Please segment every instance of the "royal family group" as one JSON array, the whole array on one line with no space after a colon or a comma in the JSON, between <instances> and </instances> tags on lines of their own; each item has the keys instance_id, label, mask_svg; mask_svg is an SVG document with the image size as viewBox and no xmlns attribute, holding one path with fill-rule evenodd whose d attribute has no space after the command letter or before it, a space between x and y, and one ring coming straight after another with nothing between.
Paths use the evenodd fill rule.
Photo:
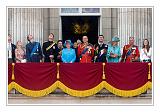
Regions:
<instances>
[{"instance_id":1,"label":"royal family group","mask_svg":"<svg viewBox=\"0 0 160 112\"><path fill-rule=\"evenodd\" d=\"M15 46L12 42L12 37L9 33L8 38L8 63L17 63L38 62L54 62L73 63L77 62L81 63L85 63L104 62L114 63L125 62L151 62L152 52L148 39L144 39L142 44L142 48L138 49L140 48L135 44L135 37L129 37L129 43L123 47L123 52L117 43L121 40L117 37L118 36L113 37L109 43L104 43L104 36L99 34L98 39L98 43L94 45L88 42L88 38L87 35L82 36L82 41L80 40L75 41L77 42L72 43L71 40L65 40L64 44L62 40L58 40L56 43L54 40L54 34L50 33L48 37L48 41L44 42L42 46L41 46L39 42L34 41L34 37L31 35L27 35L26 38L28 42L25 47L21 41L17 41L16 45Z\"/></svg>"}]
</instances>

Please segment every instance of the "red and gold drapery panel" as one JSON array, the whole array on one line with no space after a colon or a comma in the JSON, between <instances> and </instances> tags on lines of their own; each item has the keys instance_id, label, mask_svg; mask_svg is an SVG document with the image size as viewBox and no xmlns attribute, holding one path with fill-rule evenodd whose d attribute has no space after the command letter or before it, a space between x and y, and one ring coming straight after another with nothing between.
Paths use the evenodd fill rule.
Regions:
<instances>
[{"instance_id":1,"label":"red and gold drapery panel","mask_svg":"<svg viewBox=\"0 0 160 112\"><path fill-rule=\"evenodd\" d=\"M147 74L149 73L149 67L147 63L118 63L120 64L112 63L108 63L110 64L106 64L105 69L106 81L105 88L111 92L117 95L122 96L136 96L138 94L145 92L148 88L150 78L151 74Z\"/></svg>"},{"instance_id":2,"label":"red and gold drapery panel","mask_svg":"<svg viewBox=\"0 0 160 112\"><path fill-rule=\"evenodd\" d=\"M65 92L73 96L81 96L81 97L85 96L89 96L95 94L100 91L103 87L102 76L102 64L100 63L90 64L88 63L84 64L80 63L68 64L61 63L63 64L60 64L60 70L59 68L60 73L60 77L59 79L60 83L59 84L59 88L63 90Z\"/></svg>"},{"instance_id":3,"label":"red and gold drapery panel","mask_svg":"<svg viewBox=\"0 0 160 112\"><path fill-rule=\"evenodd\" d=\"M57 73L57 67L56 63L50 64L52 63L41 63L43 64L35 63L29 63L25 64L19 63L11 66L15 69L13 70L12 68L12 76L9 75L9 80L12 80L10 79L11 77L13 81L10 83L9 84L9 90L11 90L11 88L14 88L21 93L28 96L32 96L34 97L47 95L48 94L55 90L57 87L57 82L56 84L57 78L56 79Z\"/></svg>"},{"instance_id":4,"label":"red and gold drapery panel","mask_svg":"<svg viewBox=\"0 0 160 112\"><path fill-rule=\"evenodd\" d=\"M11 84L13 78L12 77L12 64L9 64L8 67L8 91L10 91L12 89ZM14 68L13 67L13 69L14 69ZM13 71L14 73L14 70ZM13 76L14 76L14 75L13 74Z\"/></svg>"},{"instance_id":5,"label":"red and gold drapery panel","mask_svg":"<svg viewBox=\"0 0 160 112\"><path fill-rule=\"evenodd\" d=\"M72 63L74 64L66 63L18 63L14 64L14 63L8 65L8 91L12 90L13 88L20 92L21 93L28 96L37 97L44 96L52 92L57 88L59 88L66 93L72 96L83 97L90 96L95 94L104 88L116 95L125 97L129 97L138 95L144 92L148 89L151 89L152 85L151 83L152 75L152 67L151 63Z\"/></svg>"}]
</instances>

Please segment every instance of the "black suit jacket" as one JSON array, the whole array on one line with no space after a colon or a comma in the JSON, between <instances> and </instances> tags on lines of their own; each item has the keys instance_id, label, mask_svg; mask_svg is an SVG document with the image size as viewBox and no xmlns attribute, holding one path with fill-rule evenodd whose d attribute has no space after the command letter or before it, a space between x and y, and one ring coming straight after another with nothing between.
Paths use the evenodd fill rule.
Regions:
<instances>
[{"instance_id":1,"label":"black suit jacket","mask_svg":"<svg viewBox=\"0 0 160 112\"><path fill-rule=\"evenodd\" d=\"M49 57L50 55L54 55L54 61L56 61L58 53L56 50L57 49L57 45L56 42L53 46L56 48L54 50L53 47L51 48L47 51L46 52L46 48L48 48L52 43L53 45L53 41L48 41L43 43L43 48L42 46L44 57L45 55L44 61L47 62L51 62L51 61Z\"/></svg>"},{"instance_id":2,"label":"black suit jacket","mask_svg":"<svg viewBox=\"0 0 160 112\"><path fill-rule=\"evenodd\" d=\"M16 46L15 45L11 43L12 51L12 61L15 62L15 52Z\"/></svg>"},{"instance_id":3,"label":"black suit jacket","mask_svg":"<svg viewBox=\"0 0 160 112\"><path fill-rule=\"evenodd\" d=\"M94 53L97 54L94 56L97 56L96 62L106 62L106 54L108 49L108 45L107 45L103 43L101 47L98 43L95 45L95 49L96 47L100 48L98 49L98 53ZM100 56L100 52L102 49L106 49L106 53L104 53L104 54Z\"/></svg>"}]
</instances>

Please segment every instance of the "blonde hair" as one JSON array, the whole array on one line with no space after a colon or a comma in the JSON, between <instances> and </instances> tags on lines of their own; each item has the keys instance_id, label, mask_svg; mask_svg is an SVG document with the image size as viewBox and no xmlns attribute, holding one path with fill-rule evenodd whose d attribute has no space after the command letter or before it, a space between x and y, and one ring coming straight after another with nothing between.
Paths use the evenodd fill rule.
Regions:
<instances>
[{"instance_id":1,"label":"blonde hair","mask_svg":"<svg viewBox=\"0 0 160 112\"><path fill-rule=\"evenodd\" d=\"M18 49L19 45L17 44L22 43L20 40L16 42L16 46ZM20 47L22 48L22 44Z\"/></svg>"}]
</instances>

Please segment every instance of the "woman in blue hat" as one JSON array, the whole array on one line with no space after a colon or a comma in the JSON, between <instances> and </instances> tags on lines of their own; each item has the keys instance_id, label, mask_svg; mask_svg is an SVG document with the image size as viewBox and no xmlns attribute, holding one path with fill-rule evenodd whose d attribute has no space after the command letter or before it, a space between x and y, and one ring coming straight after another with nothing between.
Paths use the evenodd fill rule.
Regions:
<instances>
[{"instance_id":1,"label":"woman in blue hat","mask_svg":"<svg viewBox=\"0 0 160 112\"><path fill-rule=\"evenodd\" d=\"M118 45L119 40L120 41L118 37L113 37L111 42L112 43L108 45L108 50L107 54L108 62L112 62L116 63L120 61L119 60L121 56L120 47Z\"/></svg>"},{"instance_id":2,"label":"woman in blue hat","mask_svg":"<svg viewBox=\"0 0 160 112\"><path fill-rule=\"evenodd\" d=\"M71 63L75 62L76 58L76 56L75 49L73 49L70 47L74 45L71 43L71 40L66 40L64 44L64 47L67 47L63 49L62 52L62 61L65 63Z\"/></svg>"}]
</instances>

